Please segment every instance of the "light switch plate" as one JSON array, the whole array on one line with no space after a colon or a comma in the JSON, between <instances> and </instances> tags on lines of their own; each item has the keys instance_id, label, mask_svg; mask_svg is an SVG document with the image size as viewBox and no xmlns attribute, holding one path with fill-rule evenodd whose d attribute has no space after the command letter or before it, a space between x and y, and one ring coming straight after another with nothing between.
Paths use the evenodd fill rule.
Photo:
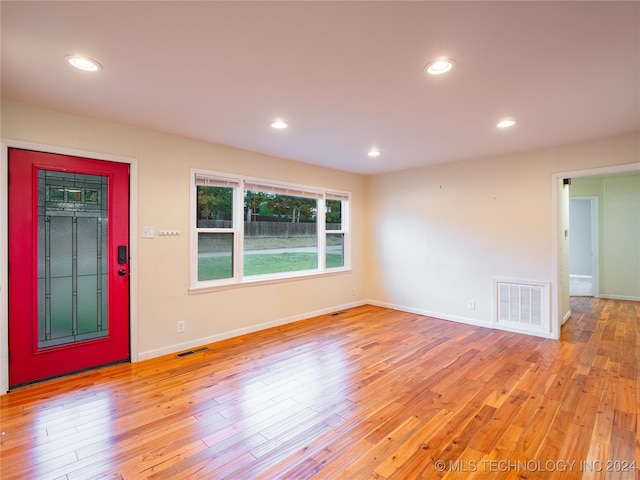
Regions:
<instances>
[{"instance_id":1,"label":"light switch plate","mask_svg":"<svg viewBox=\"0 0 640 480\"><path fill-rule=\"evenodd\" d=\"M154 227L150 226L143 226L142 229L142 238L154 238L155 236L155 231Z\"/></svg>"}]
</instances>

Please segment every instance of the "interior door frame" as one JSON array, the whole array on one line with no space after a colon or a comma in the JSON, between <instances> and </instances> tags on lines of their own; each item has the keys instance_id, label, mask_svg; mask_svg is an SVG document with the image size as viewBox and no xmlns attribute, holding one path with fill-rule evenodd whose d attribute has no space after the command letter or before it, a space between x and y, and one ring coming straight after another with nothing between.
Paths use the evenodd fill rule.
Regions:
<instances>
[{"instance_id":1,"label":"interior door frame","mask_svg":"<svg viewBox=\"0 0 640 480\"><path fill-rule=\"evenodd\" d=\"M129 322L130 348L130 360L133 364L138 361L138 300L137 293L138 237L137 233L138 215L138 160L134 158L80 150L9 139L0 139L0 265L4 266L0 271L0 395L5 394L9 388L8 308L8 181L8 148L14 148L81 157L91 159L129 164L130 193L129 210L129 251L130 255L129 272L130 317Z\"/></svg>"}]
</instances>

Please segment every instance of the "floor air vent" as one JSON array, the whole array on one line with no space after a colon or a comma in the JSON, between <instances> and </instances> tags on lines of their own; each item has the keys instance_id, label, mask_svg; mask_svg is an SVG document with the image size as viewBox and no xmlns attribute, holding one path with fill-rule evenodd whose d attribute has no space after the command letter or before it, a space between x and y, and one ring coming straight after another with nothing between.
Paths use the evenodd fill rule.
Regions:
<instances>
[{"instance_id":1,"label":"floor air vent","mask_svg":"<svg viewBox=\"0 0 640 480\"><path fill-rule=\"evenodd\" d=\"M550 310L549 295L549 283L544 283L516 280L494 279L496 314L495 323L504 329L522 332L545 334L550 331L549 314Z\"/></svg>"},{"instance_id":2,"label":"floor air vent","mask_svg":"<svg viewBox=\"0 0 640 480\"><path fill-rule=\"evenodd\" d=\"M210 349L207 347L201 347L196 349L182 352L176 354L175 356L180 358L205 351Z\"/></svg>"}]
</instances>

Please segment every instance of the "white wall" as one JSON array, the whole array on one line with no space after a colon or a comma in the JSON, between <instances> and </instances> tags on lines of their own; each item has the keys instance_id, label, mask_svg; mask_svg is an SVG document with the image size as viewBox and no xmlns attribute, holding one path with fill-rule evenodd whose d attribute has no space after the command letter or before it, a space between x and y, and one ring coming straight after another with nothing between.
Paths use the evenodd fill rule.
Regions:
<instances>
[{"instance_id":1,"label":"white wall","mask_svg":"<svg viewBox=\"0 0 640 480\"><path fill-rule=\"evenodd\" d=\"M366 180L362 176L285 160L237 149L126 126L63 114L8 101L2 101L1 138L53 146L136 158L138 162L138 226L131 234L138 239L137 279L138 319L137 344L133 348L142 359L178 350L273 324L294 320L364 302L366 298L363 291L365 259L363 254ZM353 271L349 273L304 279L275 284L237 288L213 293L189 294L189 173L191 167L241 174L348 191L352 193L352 211ZM147 225L162 229L176 229L182 233L177 237L141 238L141 227ZM177 334L177 320L186 320L186 332ZM6 198L2 198L3 209L6 205Z\"/></svg>"},{"instance_id":2,"label":"white wall","mask_svg":"<svg viewBox=\"0 0 640 480\"><path fill-rule=\"evenodd\" d=\"M599 243L600 297L640 300L640 174L614 174L603 176L580 177L572 179L571 196L593 196L598 198L599 207Z\"/></svg>"},{"instance_id":3,"label":"white wall","mask_svg":"<svg viewBox=\"0 0 640 480\"><path fill-rule=\"evenodd\" d=\"M549 282L561 295L554 299L553 312L562 319L568 312L568 245L563 247L563 230L568 227L568 193L564 196L562 187L553 183L553 175L560 172L634 163L640 158L639 135L635 133L602 140L555 148L446 164L371 177L369 181L369 236L371 240L367 256L371 259L368 286L369 298L380 304L470 323L491 324L493 307L492 278L499 277ZM468 309L468 301L475 301L475 310ZM557 206L551 203L557 197Z\"/></svg>"}]
</instances>

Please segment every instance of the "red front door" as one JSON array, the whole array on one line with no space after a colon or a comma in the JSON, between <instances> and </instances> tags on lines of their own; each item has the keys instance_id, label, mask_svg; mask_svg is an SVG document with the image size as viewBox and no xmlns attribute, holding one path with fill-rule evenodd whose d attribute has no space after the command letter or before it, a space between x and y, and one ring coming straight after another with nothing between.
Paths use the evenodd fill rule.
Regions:
<instances>
[{"instance_id":1,"label":"red front door","mask_svg":"<svg viewBox=\"0 0 640 480\"><path fill-rule=\"evenodd\" d=\"M129 165L18 149L9 150L9 384L14 386L97 366L129 359Z\"/></svg>"}]
</instances>

